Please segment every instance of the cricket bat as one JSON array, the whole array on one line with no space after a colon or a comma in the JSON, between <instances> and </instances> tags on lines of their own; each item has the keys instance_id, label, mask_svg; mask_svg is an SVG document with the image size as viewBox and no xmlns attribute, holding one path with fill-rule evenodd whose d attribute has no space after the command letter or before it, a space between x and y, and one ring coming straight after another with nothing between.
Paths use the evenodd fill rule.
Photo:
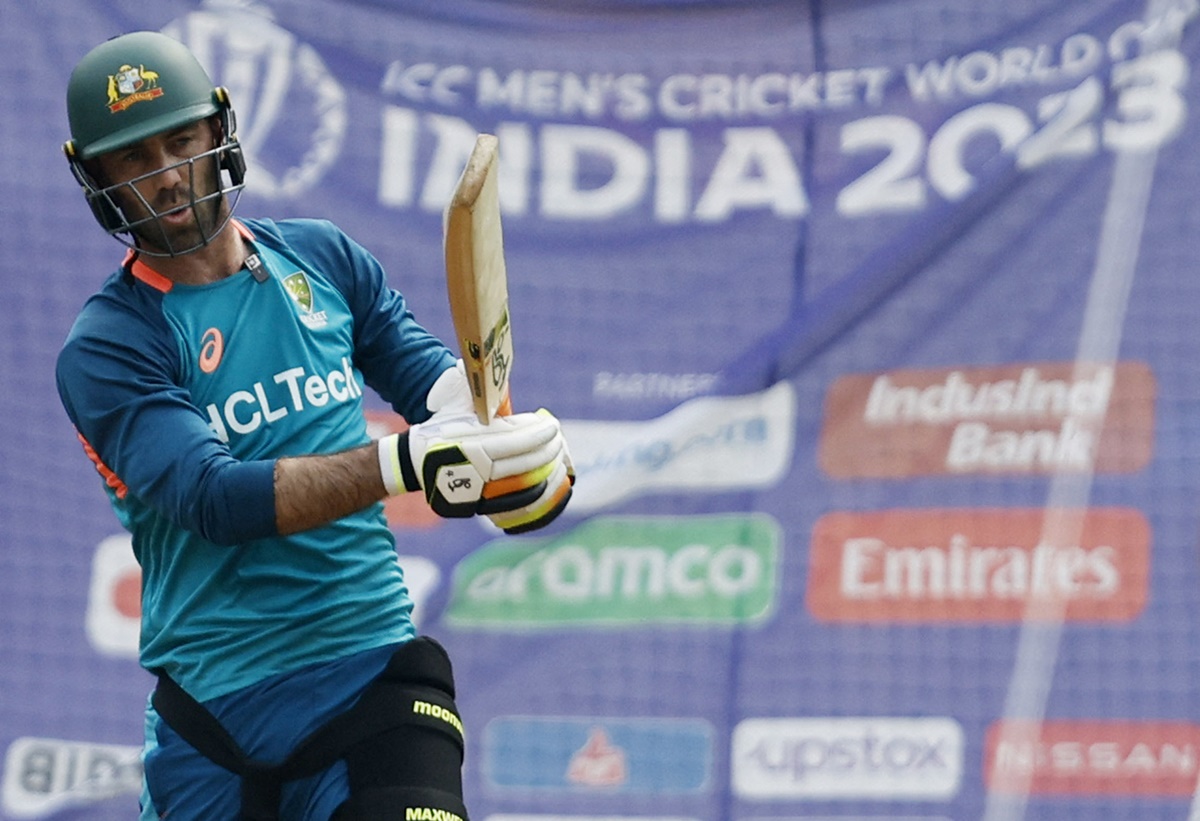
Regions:
<instances>
[{"instance_id":1,"label":"cricket bat","mask_svg":"<svg viewBox=\"0 0 1200 821\"><path fill-rule=\"evenodd\" d=\"M476 415L481 423L487 424L497 415L511 413L509 381L513 359L513 348L509 313L507 281L498 193L498 139L491 134L480 134L445 211L443 224L445 264L451 315L472 393Z\"/></svg>"}]
</instances>

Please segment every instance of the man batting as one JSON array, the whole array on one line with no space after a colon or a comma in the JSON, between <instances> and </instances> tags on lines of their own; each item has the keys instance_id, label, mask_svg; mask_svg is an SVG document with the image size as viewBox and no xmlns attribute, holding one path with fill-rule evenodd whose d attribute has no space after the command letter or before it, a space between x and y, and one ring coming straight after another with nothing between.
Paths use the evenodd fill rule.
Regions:
<instances>
[{"instance_id":1,"label":"man batting","mask_svg":"<svg viewBox=\"0 0 1200 821\"><path fill-rule=\"evenodd\" d=\"M140 663L158 676L146 721L142 819L301 819L351 821L413 817L467 818L461 783L463 741L449 660L440 645L414 630L409 596L381 504L388 494L421 493L443 517L490 516L509 533L537 529L553 521L570 499L574 474L559 422L549 412L517 413L480 424L460 364L447 346L423 329L370 253L328 221L233 218L246 171L229 99L182 44L157 32L134 32L103 42L78 62L68 83L69 165L100 225L129 247L122 264L83 306L56 363L59 394L123 524L130 530L143 577ZM362 410L367 385L412 424L404 433L370 441Z\"/></svg>"}]
</instances>

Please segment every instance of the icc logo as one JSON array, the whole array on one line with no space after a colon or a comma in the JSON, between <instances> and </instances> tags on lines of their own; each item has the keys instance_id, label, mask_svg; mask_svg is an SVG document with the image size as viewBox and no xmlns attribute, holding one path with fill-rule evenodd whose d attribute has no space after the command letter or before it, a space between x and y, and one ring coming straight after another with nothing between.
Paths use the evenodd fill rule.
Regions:
<instances>
[{"instance_id":1,"label":"icc logo","mask_svg":"<svg viewBox=\"0 0 1200 821\"><path fill-rule=\"evenodd\" d=\"M345 91L315 50L275 23L271 11L259 3L241 0L205 0L200 10L176 19L161 30L186 44L209 73L214 83L228 88L237 119L237 135L248 160L247 191L269 199L286 200L297 198L315 186L340 154L347 123ZM289 134L289 140L278 140L279 134Z\"/></svg>"}]
</instances>

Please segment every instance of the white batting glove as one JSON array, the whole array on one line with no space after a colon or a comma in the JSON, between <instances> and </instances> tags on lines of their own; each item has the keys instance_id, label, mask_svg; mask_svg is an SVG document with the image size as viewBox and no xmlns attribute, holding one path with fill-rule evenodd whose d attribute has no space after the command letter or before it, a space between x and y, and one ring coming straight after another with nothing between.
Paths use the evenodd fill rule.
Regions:
<instances>
[{"instance_id":1,"label":"white batting glove","mask_svg":"<svg viewBox=\"0 0 1200 821\"><path fill-rule=\"evenodd\" d=\"M575 478L574 467L564 438L561 449L555 459L534 471L497 482L492 485L508 485L511 489L502 497L506 502L505 508L497 511L488 510L486 499L483 511L494 524L510 535L530 532L542 528L554 521L565 509L571 497ZM543 409L537 412L553 419L549 412ZM518 500L527 500L525 504L513 506Z\"/></svg>"},{"instance_id":2,"label":"white batting glove","mask_svg":"<svg viewBox=\"0 0 1200 821\"><path fill-rule=\"evenodd\" d=\"M381 438L378 448L382 478L389 493L421 491L436 514L450 518L468 517L478 513L497 514L527 508L544 495L544 487L558 463L562 463L565 445L558 420L547 412L515 414L497 418L487 425L480 424L473 414L440 412L426 422L411 426L407 431Z\"/></svg>"},{"instance_id":3,"label":"white batting glove","mask_svg":"<svg viewBox=\"0 0 1200 821\"><path fill-rule=\"evenodd\" d=\"M428 392L426 399L426 405L429 411L434 414L443 413L451 415L473 413L474 409L472 392L466 375L464 362L460 357L454 366L443 371Z\"/></svg>"}]
</instances>

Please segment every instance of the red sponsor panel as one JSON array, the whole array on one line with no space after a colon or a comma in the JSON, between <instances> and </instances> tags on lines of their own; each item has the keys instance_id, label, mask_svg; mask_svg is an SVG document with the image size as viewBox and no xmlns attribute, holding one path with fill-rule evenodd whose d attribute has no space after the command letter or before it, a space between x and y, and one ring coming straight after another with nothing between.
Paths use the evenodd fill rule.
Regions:
<instances>
[{"instance_id":1,"label":"red sponsor panel","mask_svg":"<svg viewBox=\"0 0 1200 821\"><path fill-rule=\"evenodd\" d=\"M1023 620L1130 621L1142 611L1147 598L1151 528L1140 511L1127 508L1014 509L970 508L966 509L902 509L866 512L836 512L820 517L812 532L806 605L815 618L829 622L1008 622Z\"/></svg>"},{"instance_id":2,"label":"red sponsor panel","mask_svg":"<svg viewBox=\"0 0 1200 821\"><path fill-rule=\"evenodd\" d=\"M1149 366L1135 361L1102 366L1063 362L1020 364L975 368L948 368L847 375L837 379L827 392L818 458L822 469L835 478L900 478L931 475L1041 475L1084 472L1127 473L1143 469L1152 456L1156 383Z\"/></svg>"},{"instance_id":3,"label":"red sponsor panel","mask_svg":"<svg viewBox=\"0 0 1200 821\"><path fill-rule=\"evenodd\" d=\"M126 618L141 620L141 575L134 567L127 570L114 580L112 588L112 605L116 613Z\"/></svg>"},{"instance_id":4,"label":"red sponsor panel","mask_svg":"<svg viewBox=\"0 0 1200 821\"><path fill-rule=\"evenodd\" d=\"M1104 721L1050 721L1042 723L1023 721L999 721L990 726L986 735L984 769L985 782L991 791L1039 794L1190 796L1194 793L1200 771L1200 725L1182 722Z\"/></svg>"}]
</instances>

